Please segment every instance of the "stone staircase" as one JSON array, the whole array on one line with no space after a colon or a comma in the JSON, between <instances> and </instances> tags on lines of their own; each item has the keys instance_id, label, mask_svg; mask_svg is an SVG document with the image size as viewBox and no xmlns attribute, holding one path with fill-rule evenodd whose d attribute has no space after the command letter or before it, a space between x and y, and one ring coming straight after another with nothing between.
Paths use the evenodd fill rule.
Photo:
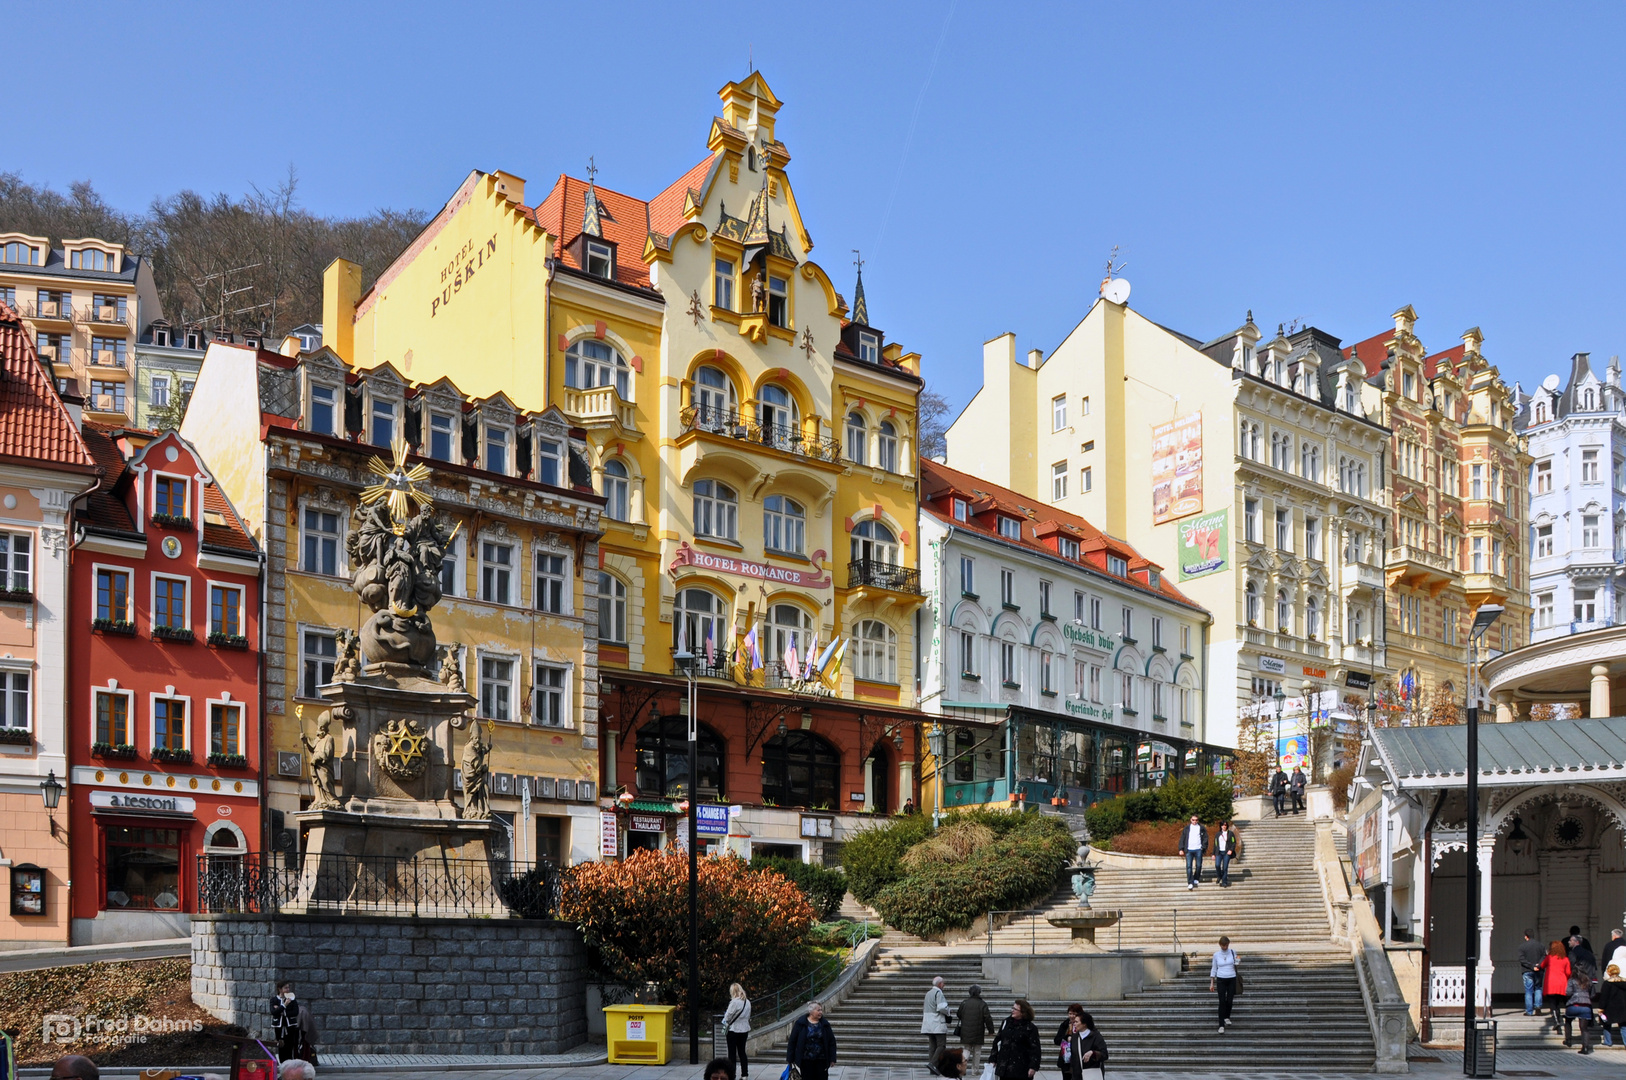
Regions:
<instances>
[{"instance_id":1,"label":"stone staircase","mask_svg":"<svg viewBox=\"0 0 1626 1080\"><path fill-rule=\"evenodd\" d=\"M1367 1071L1376 1055L1354 965L1347 952L1331 944L1325 904L1314 872L1314 829L1304 817L1247 823L1240 828L1247 859L1232 866L1232 887L1223 890L1209 881L1193 892L1186 888L1183 869L1100 869L1092 905L1097 909L1124 909L1122 949L1166 951L1173 949L1176 911L1180 950L1190 956L1190 971L1119 1000L1083 1001L1109 1043L1112 1069L1184 1069L1253 1071L1282 1067L1284 1044L1302 1045L1316 1070ZM919 1033L922 1002L934 976L945 977L950 1003L958 1005L972 982L979 984L997 1022L1010 1011L1012 991L982 976L983 953L1064 952L1071 936L1037 917L1037 921L1020 920L953 950L884 946L870 974L841 1006L831 1011L843 1062L853 1065L903 1066L924 1064L925 1037ZM1223 933L1240 953L1246 993L1236 1001L1232 1031L1217 1034L1216 997L1208 992L1208 958ZM1055 1068L1051 1039L1069 1002L1033 1000L1046 1051L1045 1071ZM1071 889L1057 889L1045 910L1074 906ZM1109 951L1118 945L1117 926L1098 932L1098 943Z\"/></svg>"}]
</instances>

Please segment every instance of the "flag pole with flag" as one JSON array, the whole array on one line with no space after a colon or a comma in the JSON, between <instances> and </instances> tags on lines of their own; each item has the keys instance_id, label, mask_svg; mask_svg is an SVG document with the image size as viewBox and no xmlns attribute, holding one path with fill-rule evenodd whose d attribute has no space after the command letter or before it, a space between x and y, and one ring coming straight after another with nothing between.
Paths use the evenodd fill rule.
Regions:
<instances>
[{"instance_id":1,"label":"flag pole with flag","mask_svg":"<svg viewBox=\"0 0 1626 1080\"><path fill-rule=\"evenodd\" d=\"M842 638L838 646L833 642L831 647L835 650L828 667L823 672L823 676L826 683L832 690L838 690L841 671L847 640Z\"/></svg>"}]
</instances>

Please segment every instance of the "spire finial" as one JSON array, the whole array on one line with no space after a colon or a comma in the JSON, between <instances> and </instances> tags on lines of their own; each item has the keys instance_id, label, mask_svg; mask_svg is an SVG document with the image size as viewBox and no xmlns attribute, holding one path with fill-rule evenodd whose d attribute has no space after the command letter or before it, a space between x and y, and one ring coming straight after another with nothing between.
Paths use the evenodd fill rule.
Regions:
<instances>
[{"instance_id":1,"label":"spire finial","mask_svg":"<svg viewBox=\"0 0 1626 1080\"><path fill-rule=\"evenodd\" d=\"M594 157L590 156L588 165L586 171L589 181L590 187L594 185L597 171L595 163Z\"/></svg>"},{"instance_id":2,"label":"spire finial","mask_svg":"<svg viewBox=\"0 0 1626 1080\"><path fill-rule=\"evenodd\" d=\"M603 237L601 219L606 215L596 195L595 179L597 171L594 159L591 155L586 171L589 182L588 190L585 194L582 233L595 237Z\"/></svg>"},{"instance_id":3,"label":"spire finial","mask_svg":"<svg viewBox=\"0 0 1626 1080\"><path fill-rule=\"evenodd\" d=\"M851 318L852 323L868 326L868 319L867 304L862 279L862 267L864 263L859 249L852 249L855 258L854 264L857 270L857 274Z\"/></svg>"}]
</instances>

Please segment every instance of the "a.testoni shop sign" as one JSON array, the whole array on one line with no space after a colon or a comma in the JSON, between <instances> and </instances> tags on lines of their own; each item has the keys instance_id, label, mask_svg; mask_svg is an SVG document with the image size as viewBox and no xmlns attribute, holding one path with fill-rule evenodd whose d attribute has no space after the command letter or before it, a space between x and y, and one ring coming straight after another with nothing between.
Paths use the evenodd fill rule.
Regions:
<instances>
[{"instance_id":1,"label":"a.testoni shop sign","mask_svg":"<svg viewBox=\"0 0 1626 1080\"><path fill-rule=\"evenodd\" d=\"M190 814L195 812L196 806L195 800L185 796L101 791L91 791L90 796L90 806L112 809L139 811L137 810Z\"/></svg>"}]
</instances>

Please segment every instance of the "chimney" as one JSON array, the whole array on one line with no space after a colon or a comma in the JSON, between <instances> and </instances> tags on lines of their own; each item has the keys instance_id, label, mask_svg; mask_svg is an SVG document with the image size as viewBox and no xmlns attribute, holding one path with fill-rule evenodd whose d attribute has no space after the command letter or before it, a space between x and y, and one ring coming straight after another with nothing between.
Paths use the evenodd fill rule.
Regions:
<instances>
[{"instance_id":1,"label":"chimney","mask_svg":"<svg viewBox=\"0 0 1626 1080\"><path fill-rule=\"evenodd\" d=\"M323 277L323 314L324 340L345 362L352 362L354 357L354 327L356 310L361 294L361 268L358 264L338 257L325 269ZM327 341L327 333L332 333L332 341Z\"/></svg>"},{"instance_id":2,"label":"chimney","mask_svg":"<svg viewBox=\"0 0 1626 1080\"><path fill-rule=\"evenodd\" d=\"M1039 349L1030 349L1027 355L1027 365L1030 369L1039 370L1043 360L1043 352Z\"/></svg>"},{"instance_id":3,"label":"chimney","mask_svg":"<svg viewBox=\"0 0 1626 1080\"><path fill-rule=\"evenodd\" d=\"M84 399L74 391L62 391L59 396L65 406L76 429L82 429L84 420L83 413Z\"/></svg>"},{"instance_id":4,"label":"chimney","mask_svg":"<svg viewBox=\"0 0 1626 1080\"><path fill-rule=\"evenodd\" d=\"M496 192L510 202L524 206L526 180L503 171L498 170L493 175Z\"/></svg>"}]
</instances>

